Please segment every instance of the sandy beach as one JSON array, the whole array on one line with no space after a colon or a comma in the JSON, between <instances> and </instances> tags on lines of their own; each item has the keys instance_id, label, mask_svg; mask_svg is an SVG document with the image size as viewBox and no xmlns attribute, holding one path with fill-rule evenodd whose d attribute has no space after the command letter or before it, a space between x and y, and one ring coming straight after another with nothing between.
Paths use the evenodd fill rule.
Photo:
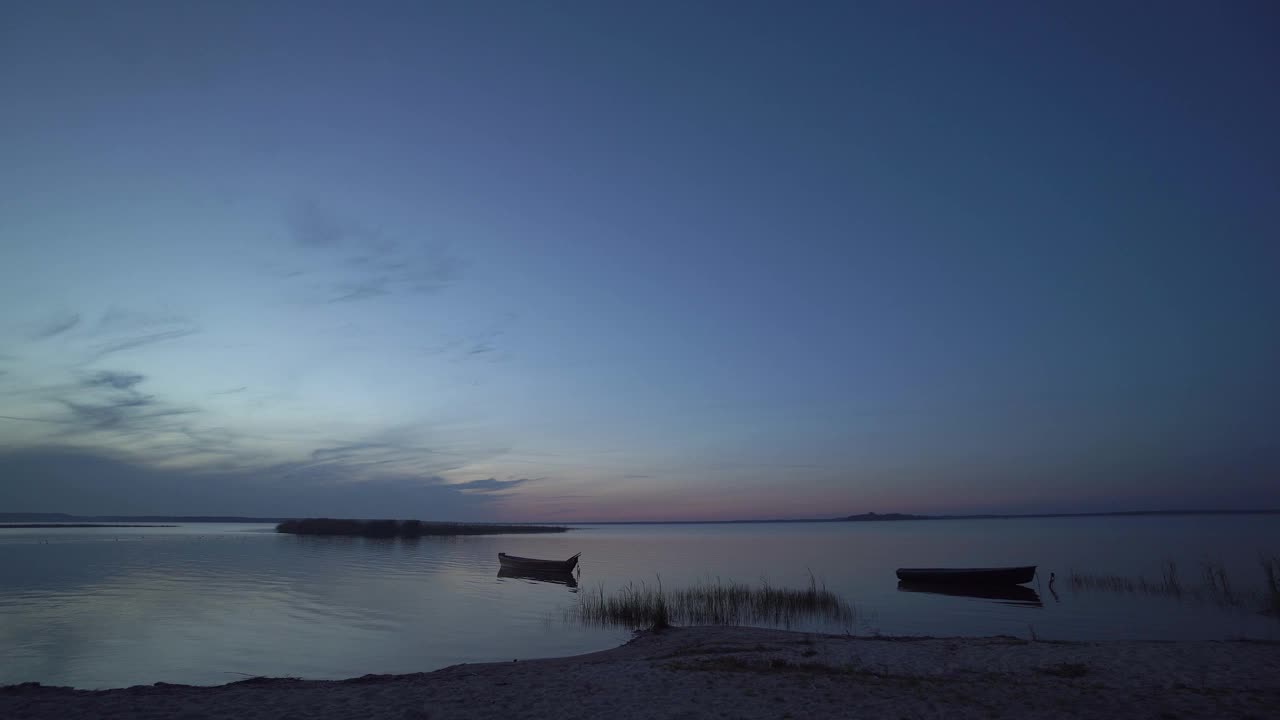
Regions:
<instances>
[{"instance_id":1,"label":"sandy beach","mask_svg":"<svg viewBox=\"0 0 1280 720\"><path fill-rule=\"evenodd\" d=\"M0 716L8 719L147 718L333 719L346 718L414 719L548 717L563 718L825 718L1020 717L1257 718L1280 717L1280 644L1249 642L1123 642L1089 643L1036 642L1015 638L852 638L750 628L692 627L640 634L621 648L572 657L451 666L431 673L371 676L339 681L257 678L214 687L157 684L97 692L26 684L0 688Z\"/></svg>"}]
</instances>

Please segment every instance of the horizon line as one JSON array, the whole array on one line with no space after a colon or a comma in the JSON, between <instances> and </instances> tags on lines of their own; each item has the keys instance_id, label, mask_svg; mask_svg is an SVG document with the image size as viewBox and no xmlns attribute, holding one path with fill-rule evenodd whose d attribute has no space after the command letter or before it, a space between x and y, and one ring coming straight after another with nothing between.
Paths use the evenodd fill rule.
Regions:
<instances>
[{"instance_id":1,"label":"horizon line","mask_svg":"<svg viewBox=\"0 0 1280 720\"><path fill-rule=\"evenodd\" d=\"M425 522L467 524L586 525L718 524L857 522L899 522L941 520L1024 519L1050 519L1057 518L1212 515L1280 515L1280 508L1257 509L1214 509L1138 510L1087 512L1005 513L944 514L886 513L870 512L833 517L813 518L777 518L701 520L571 520L495 521L421 520ZM89 515L55 512L4 512L0 517L60 516L70 521L83 520L112 521L139 520L143 521L234 522L277 523L302 517L219 515L165 515L159 514L137 515L105 514ZM356 519L415 519L411 518L351 518Z\"/></svg>"}]
</instances>

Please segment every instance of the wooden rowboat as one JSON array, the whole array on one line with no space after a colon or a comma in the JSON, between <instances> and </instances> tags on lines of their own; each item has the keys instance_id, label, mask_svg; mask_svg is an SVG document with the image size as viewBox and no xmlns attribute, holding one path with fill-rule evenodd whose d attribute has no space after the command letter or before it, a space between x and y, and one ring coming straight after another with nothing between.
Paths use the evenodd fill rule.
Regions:
<instances>
[{"instance_id":1,"label":"wooden rowboat","mask_svg":"<svg viewBox=\"0 0 1280 720\"><path fill-rule=\"evenodd\" d=\"M501 568L518 571L547 572L558 572L565 573L573 571L577 565L580 553L576 554L567 560L550 560L527 558L498 553Z\"/></svg>"},{"instance_id":2,"label":"wooden rowboat","mask_svg":"<svg viewBox=\"0 0 1280 720\"><path fill-rule=\"evenodd\" d=\"M904 582L938 584L952 584L973 586L982 585L1014 585L1028 583L1034 579L1036 566L1020 566L997 568L899 568L896 572L898 579Z\"/></svg>"}]
</instances>

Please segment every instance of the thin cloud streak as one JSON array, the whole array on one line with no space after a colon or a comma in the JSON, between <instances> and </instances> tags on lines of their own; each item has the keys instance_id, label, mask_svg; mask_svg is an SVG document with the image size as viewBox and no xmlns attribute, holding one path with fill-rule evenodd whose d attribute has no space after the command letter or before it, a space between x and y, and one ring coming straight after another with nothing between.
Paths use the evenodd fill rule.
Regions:
<instances>
[{"instance_id":1,"label":"thin cloud streak","mask_svg":"<svg viewBox=\"0 0 1280 720\"><path fill-rule=\"evenodd\" d=\"M504 481L493 478L488 478L458 483L451 483L450 487L462 491L485 493L492 493L506 491L532 481L526 478Z\"/></svg>"},{"instance_id":2,"label":"thin cloud streak","mask_svg":"<svg viewBox=\"0 0 1280 720\"><path fill-rule=\"evenodd\" d=\"M386 288L387 278L376 278L362 285L352 288L350 291L329 300L328 302L333 303L353 302L391 294Z\"/></svg>"},{"instance_id":3,"label":"thin cloud streak","mask_svg":"<svg viewBox=\"0 0 1280 720\"><path fill-rule=\"evenodd\" d=\"M412 249L390 238L381 230L330 211L315 203L307 203L286 215L285 222L293 245L324 261L329 275L340 279L326 285L324 303L353 303L401 293L420 295L438 293L458 279L462 263L441 248L418 246ZM292 271L286 277L304 277L297 271Z\"/></svg>"},{"instance_id":4,"label":"thin cloud streak","mask_svg":"<svg viewBox=\"0 0 1280 720\"><path fill-rule=\"evenodd\" d=\"M108 371L101 371L92 377L85 380L82 384L86 387L108 387L120 390L130 390L145 379L143 375L135 373L127 373Z\"/></svg>"},{"instance_id":5,"label":"thin cloud streak","mask_svg":"<svg viewBox=\"0 0 1280 720\"><path fill-rule=\"evenodd\" d=\"M0 506L15 512L36 511L47 506L49 496L63 498L60 511L83 514L216 514L294 517L312 515L355 517L394 517L483 519L490 516L502 497L491 492L466 492L437 476L424 477L393 475L357 482L331 468L306 468L290 463L241 469L211 469L155 467L129 454L52 446L0 451L0 477L14 478L13 482L0 483Z\"/></svg>"},{"instance_id":6,"label":"thin cloud streak","mask_svg":"<svg viewBox=\"0 0 1280 720\"><path fill-rule=\"evenodd\" d=\"M30 422L50 424L70 424L70 421L45 418L26 417L6 415L0 415L0 419L4 419L13 421Z\"/></svg>"},{"instance_id":7,"label":"thin cloud streak","mask_svg":"<svg viewBox=\"0 0 1280 720\"><path fill-rule=\"evenodd\" d=\"M165 331L111 341L99 344L94 349L89 359L91 361L96 361L113 354L164 342L175 340L195 334L198 330L191 328Z\"/></svg>"},{"instance_id":8,"label":"thin cloud streak","mask_svg":"<svg viewBox=\"0 0 1280 720\"><path fill-rule=\"evenodd\" d=\"M81 315L76 313L53 321L46 326L38 330L31 335L31 338L37 340L47 339L66 332L76 327L81 321Z\"/></svg>"}]
</instances>

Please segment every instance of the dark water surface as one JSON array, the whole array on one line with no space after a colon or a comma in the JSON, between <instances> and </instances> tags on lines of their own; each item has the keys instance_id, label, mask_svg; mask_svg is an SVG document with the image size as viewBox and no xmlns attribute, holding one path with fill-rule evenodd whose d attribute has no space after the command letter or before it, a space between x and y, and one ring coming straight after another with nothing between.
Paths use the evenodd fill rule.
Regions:
<instances>
[{"instance_id":1,"label":"dark water surface","mask_svg":"<svg viewBox=\"0 0 1280 720\"><path fill-rule=\"evenodd\" d=\"M614 590L629 582L661 583L671 589L707 579L807 587L810 571L858 609L853 628L800 623L799 629L866 634L1011 635L1049 640L1280 638L1280 620L1259 614L1255 606L1222 608L1213 602L1071 588L1070 570L1158 578L1165 561L1175 560L1187 585L1199 583L1204 561L1223 563L1237 590L1262 587L1259 552L1280 553L1280 515L706 525L590 526L559 535L519 535L390 541L277 535L266 525L194 524L170 528L0 529L0 684L28 681L96 688L156 682L218 684L256 675L338 678L364 674L426 671L457 663L558 656L608 648L626 641L628 630L583 627L563 618L579 595L565 585L498 577L497 552L560 559L582 551L580 590ZM893 573L898 566L1039 565L1041 578L1018 597L985 598L902 591ZM1056 597L1046 586L1049 571L1057 572Z\"/></svg>"}]
</instances>

